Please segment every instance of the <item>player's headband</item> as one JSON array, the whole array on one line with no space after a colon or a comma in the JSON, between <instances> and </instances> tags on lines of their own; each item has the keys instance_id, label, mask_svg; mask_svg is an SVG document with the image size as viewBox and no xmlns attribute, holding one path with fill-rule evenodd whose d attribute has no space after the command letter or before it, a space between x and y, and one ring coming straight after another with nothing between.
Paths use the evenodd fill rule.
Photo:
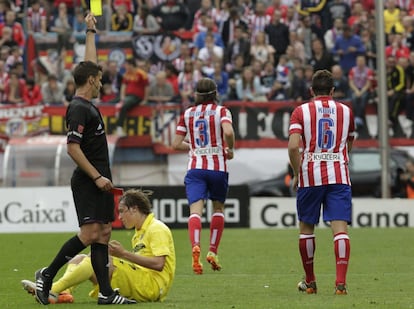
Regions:
<instances>
[{"instance_id":1,"label":"player's headband","mask_svg":"<svg viewBox=\"0 0 414 309\"><path fill-rule=\"evenodd\" d=\"M204 95L202 96L207 95L214 94L216 91L216 89L213 90L208 92L200 92L196 91L196 94L199 95Z\"/></svg>"}]
</instances>

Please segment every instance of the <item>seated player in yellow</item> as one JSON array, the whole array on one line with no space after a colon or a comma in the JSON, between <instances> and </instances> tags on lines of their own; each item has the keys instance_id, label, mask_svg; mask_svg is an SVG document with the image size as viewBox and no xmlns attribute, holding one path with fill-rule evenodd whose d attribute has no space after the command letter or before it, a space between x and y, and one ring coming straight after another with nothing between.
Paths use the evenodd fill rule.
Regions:
<instances>
[{"instance_id":1,"label":"seated player in yellow","mask_svg":"<svg viewBox=\"0 0 414 309\"><path fill-rule=\"evenodd\" d=\"M119 290L122 295L138 302L144 302L163 301L167 295L174 279L176 262L174 243L170 229L163 223L155 218L152 212L152 206L148 198L151 192L144 192L140 190L127 190L119 200L119 218L127 229L135 227L135 232L132 238L132 252L125 250L118 241L113 240L109 243L110 263L109 271L111 280L111 285ZM52 285L49 298L50 303L73 303L72 289L82 282L89 280L94 284L94 289L88 294L92 297L97 297L99 290L89 256L80 254L70 260L63 276ZM33 295L36 287L34 282L27 280L22 280L23 288Z\"/></svg>"}]
</instances>

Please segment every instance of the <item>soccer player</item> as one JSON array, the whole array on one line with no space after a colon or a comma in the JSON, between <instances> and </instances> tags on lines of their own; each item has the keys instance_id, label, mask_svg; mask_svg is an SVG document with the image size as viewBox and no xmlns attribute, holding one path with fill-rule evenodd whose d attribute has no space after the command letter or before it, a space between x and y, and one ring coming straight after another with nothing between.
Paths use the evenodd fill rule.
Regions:
<instances>
[{"instance_id":1,"label":"soccer player","mask_svg":"<svg viewBox=\"0 0 414 309\"><path fill-rule=\"evenodd\" d=\"M203 78L196 84L195 99L195 105L185 110L178 123L175 137L172 144L173 148L179 150L189 150L188 170L185 179L186 193L190 209L190 214L188 222L188 228L189 236L192 247L192 267L195 274L202 274L203 266L200 260L201 248L200 243L202 226L201 221L205 199L211 199L213 204L213 212L210 224L210 242L207 260L215 272L221 270L217 253L224 227L224 204L228 189L228 176L227 161L234 158L234 146L235 140L231 112L225 107L217 104L218 100L217 87L214 81L209 78ZM187 135L190 141L184 140Z\"/></svg>"},{"instance_id":2,"label":"soccer player","mask_svg":"<svg viewBox=\"0 0 414 309\"><path fill-rule=\"evenodd\" d=\"M119 218L127 229L135 228L135 232L132 238L132 252L128 251L118 242L114 240L109 242L109 251L111 255L109 261L109 272L112 286L119 288L120 293L139 302L163 301L167 295L174 279L176 263L174 243L170 229L163 223L155 218L148 197L152 192L146 192L131 189L124 193L119 202ZM69 262L64 275L52 285L50 296L51 303L73 302L73 297L70 293L71 289L82 282L89 280L94 284L94 288L89 295L96 297L98 293L98 287L90 257L85 255L78 255ZM24 279L22 283L25 290L32 294L36 288L35 283Z\"/></svg>"},{"instance_id":3,"label":"soccer player","mask_svg":"<svg viewBox=\"0 0 414 309\"><path fill-rule=\"evenodd\" d=\"M295 108L290 119L288 150L290 160L294 173L293 184L297 191L297 209L300 233L299 240L299 249L306 278L298 284L298 290L311 294L318 292L314 270L315 237L314 232L315 226L319 221L321 206L323 204L323 220L330 223L333 234L334 249L336 260L336 271L335 294L347 294L346 285L346 277L350 253L350 242L347 229L347 225L351 222L351 185L348 168L348 153L351 149L354 137L354 119L352 111L348 106L335 101L332 97L334 89L332 75L328 70L318 70L313 76L310 91L313 97L311 101Z\"/></svg>"},{"instance_id":4,"label":"soccer player","mask_svg":"<svg viewBox=\"0 0 414 309\"><path fill-rule=\"evenodd\" d=\"M49 266L38 270L35 274L36 287L35 294L38 302L44 305L49 304L49 292L54 278L61 267L66 264L69 260L88 246L91 246L91 261L99 286L98 304L130 304L136 302L121 296L117 290L113 290L110 284L108 266L108 244L111 234L111 223L114 219L114 198L110 191L113 187L111 176L107 142L104 123L98 108L94 106L91 100L98 97L101 86L102 68L97 65L97 55L95 43L96 19L91 13L84 18L87 25L84 61L80 62L74 70L74 78L76 89L75 96L66 111L67 137L67 151L77 166L72 176L71 186L79 224L81 230L63 245Z\"/></svg>"}]
</instances>

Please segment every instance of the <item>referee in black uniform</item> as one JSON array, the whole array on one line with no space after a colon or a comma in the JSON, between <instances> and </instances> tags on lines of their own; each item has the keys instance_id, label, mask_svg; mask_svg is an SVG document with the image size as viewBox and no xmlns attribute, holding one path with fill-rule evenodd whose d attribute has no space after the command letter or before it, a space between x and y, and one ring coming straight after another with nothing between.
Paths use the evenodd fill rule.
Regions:
<instances>
[{"instance_id":1,"label":"referee in black uniform","mask_svg":"<svg viewBox=\"0 0 414 309\"><path fill-rule=\"evenodd\" d=\"M67 134L67 152L77 165L71 180L71 186L78 218L80 229L79 233L67 241L61 248L50 265L37 271L35 275L36 283L36 298L43 305L49 304L49 292L54 278L59 270L63 266L74 256L90 245L91 249L91 261L99 286L98 304L131 304L136 302L121 296L117 290L113 290L110 284L108 268L108 244L111 234L111 223L114 219L114 198L110 191L113 187L109 161L108 148L103 119L97 107L90 101L98 96L101 88L102 68L97 65L97 56L95 43L96 19L91 13L84 18L87 25L84 61L79 63L73 71L76 88L76 93L66 112Z\"/></svg>"}]
</instances>

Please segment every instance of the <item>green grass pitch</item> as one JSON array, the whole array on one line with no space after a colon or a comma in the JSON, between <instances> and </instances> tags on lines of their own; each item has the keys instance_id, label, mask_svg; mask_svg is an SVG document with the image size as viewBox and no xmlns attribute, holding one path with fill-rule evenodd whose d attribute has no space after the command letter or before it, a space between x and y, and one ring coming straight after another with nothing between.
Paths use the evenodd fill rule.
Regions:
<instances>
[{"instance_id":1,"label":"green grass pitch","mask_svg":"<svg viewBox=\"0 0 414 309\"><path fill-rule=\"evenodd\" d=\"M398 229L350 229L351 257L348 275L348 296L333 296L335 273L332 238L329 228L316 230L317 249L315 259L315 268L318 286L318 295L308 295L297 292L296 284L302 278L303 273L298 251L298 230L269 230L225 229L219 253L223 268L221 272L214 272L204 262L204 274L200 276L192 275L190 247L186 230L173 230L177 257L176 278L167 300L163 303L137 304L138 308L171 308L184 309L188 308L227 309L318 308L365 308L414 308L414 229L402 228ZM40 308L33 298L21 288L20 279L33 279L35 270L47 265L60 246L71 234L0 234L1 252L0 275L0 308ZM69 308L90 308L96 306L96 301L86 295L92 285L88 282L79 286L74 292L75 304L50 305L60 309ZM129 248L132 231L114 231L112 238L119 240ZM202 230L202 254L205 255L208 248L208 230Z\"/></svg>"}]
</instances>

